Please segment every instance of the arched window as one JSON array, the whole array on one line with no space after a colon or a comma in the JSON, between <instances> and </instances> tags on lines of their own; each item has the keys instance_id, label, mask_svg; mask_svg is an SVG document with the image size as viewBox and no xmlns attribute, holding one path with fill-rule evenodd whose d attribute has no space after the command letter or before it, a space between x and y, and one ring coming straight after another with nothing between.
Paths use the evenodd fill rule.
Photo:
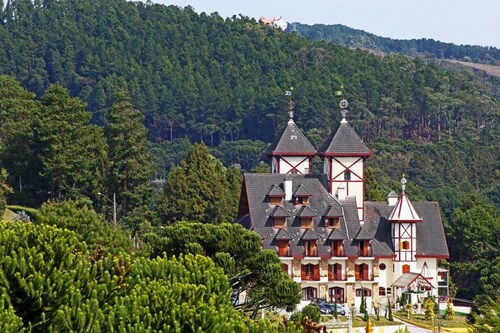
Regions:
<instances>
[{"instance_id":1,"label":"arched window","mask_svg":"<svg viewBox=\"0 0 500 333\"><path fill-rule=\"evenodd\" d=\"M333 303L335 302L335 298L337 302L338 303L343 303L345 302L344 297L344 288L338 287L332 287L334 288L329 288L329 301Z\"/></svg>"},{"instance_id":2,"label":"arched window","mask_svg":"<svg viewBox=\"0 0 500 333\"><path fill-rule=\"evenodd\" d=\"M410 271L410 265L405 264L405 265L402 266L402 273L409 273Z\"/></svg>"},{"instance_id":3,"label":"arched window","mask_svg":"<svg viewBox=\"0 0 500 333\"><path fill-rule=\"evenodd\" d=\"M311 300L317 297L317 288L313 287L307 287L302 289L302 300Z\"/></svg>"}]
</instances>

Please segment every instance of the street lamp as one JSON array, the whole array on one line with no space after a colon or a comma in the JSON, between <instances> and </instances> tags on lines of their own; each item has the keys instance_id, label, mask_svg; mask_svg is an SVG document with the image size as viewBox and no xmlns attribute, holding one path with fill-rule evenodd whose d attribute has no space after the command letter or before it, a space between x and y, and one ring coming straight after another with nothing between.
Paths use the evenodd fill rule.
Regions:
<instances>
[{"instance_id":1,"label":"street lamp","mask_svg":"<svg viewBox=\"0 0 500 333\"><path fill-rule=\"evenodd\" d=\"M98 192L98 195L100 195L104 197L106 199L111 203L113 204L113 223L115 227L117 225L117 221L116 200L116 193L113 193L113 200L109 199L107 196L100 192Z\"/></svg>"}]
</instances>

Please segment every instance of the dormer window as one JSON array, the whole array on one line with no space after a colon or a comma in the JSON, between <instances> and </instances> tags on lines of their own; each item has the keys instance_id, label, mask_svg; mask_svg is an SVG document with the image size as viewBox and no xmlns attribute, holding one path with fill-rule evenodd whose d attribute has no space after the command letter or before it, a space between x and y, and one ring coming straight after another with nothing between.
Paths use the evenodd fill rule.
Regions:
<instances>
[{"instance_id":1,"label":"dormer window","mask_svg":"<svg viewBox=\"0 0 500 333\"><path fill-rule=\"evenodd\" d=\"M308 205L309 203L309 197L305 197L299 196L300 197L295 197L295 205Z\"/></svg>"},{"instance_id":2,"label":"dormer window","mask_svg":"<svg viewBox=\"0 0 500 333\"><path fill-rule=\"evenodd\" d=\"M281 229L286 227L287 218L290 216L289 212L282 207L284 206L276 206L269 215L271 219L272 217L274 228Z\"/></svg>"},{"instance_id":3,"label":"dormer window","mask_svg":"<svg viewBox=\"0 0 500 333\"><path fill-rule=\"evenodd\" d=\"M316 218L316 213L308 206L302 206L302 208L298 211L297 216L300 220L300 227L310 229L308 228L313 228L313 221L315 216Z\"/></svg>"},{"instance_id":4,"label":"dormer window","mask_svg":"<svg viewBox=\"0 0 500 333\"><path fill-rule=\"evenodd\" d=\"M285 194L282 189L278 186L277 185L273 185L267 195L269 202L270 206L275 206L282 205Z\"/></svg>"},{"instance_id":5,"label":"dormer window","mask_svg":"<svg viewBox=\"0 0 500 333\"><path fill-rule=\"evenodd\" d=\"M343 242L342 240L333 240L331 244L331 253L333 257L345 257L344 247Z\"/></svg>"},{"instance_id":6,"label":"dormer window","mask_svg":"<svg viewBox=\"0 0 500 333\"><path fill-rule=\"evenodd\" d=\"M309 199L312 195L310 191L302 184L297 187L293 193L295 206L296 205L309 205Z\"/></svg>"},{"instance_id":7,"label":"dormer window","mask_svg":"<svg viewBox=\"0 0 500 333\"><path fill-rule=\"evenodd\" d=\"M372 252L370 242L369 240L358 240L357 242L358 252L358 256L363 257L370 257L372 256Z\"/></svg>"},{"instance_id":8,"label":"dormer window","mask_svg":"<svg viewBox=\"0 0 500 333\"><path fill-rule=\"evenodd\" d=\"M289 257L291 256L291 252L289 247L290 243L290 241L288 240L278 240L277 242L278 252L278 256L281 257Z\"/></svg>"},{"instance_id":9,"label":"dormer window","mask_svg":"<svg viewBox=\"0 0 500 333\"><path fill-rule=\"evenodd\" d=\"M315 240L305 240L304 243L303 248L304 246L304 255L307 257L316 257L317 255L317 250L316 245L317 241Z\"/></svg>"},{"instance_id":10,"label":"dormer window","mask_svg":"<svg viewBox=\"0 0 500 333\"><path fill-rule=\"evenodd\" d=\"M325 217L325 227L330 228L334 228L339 229L340 227L340 217Z\"/></svg>"}]
</instances>

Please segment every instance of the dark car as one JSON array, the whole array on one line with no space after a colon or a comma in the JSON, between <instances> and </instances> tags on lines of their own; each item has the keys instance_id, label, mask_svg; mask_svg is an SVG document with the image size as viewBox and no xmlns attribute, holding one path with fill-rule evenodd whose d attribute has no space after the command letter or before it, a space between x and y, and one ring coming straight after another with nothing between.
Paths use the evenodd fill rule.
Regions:
<instances>
[{"instance_id":1,"label":"dark car","mask_svg":"<svg viewBox=\"0 0 500 333\"><path fill-rule=\"evenodd\" d=\"M335 305L334 303L328 303L325 299L319 298L316 298L312 299L310 304L313 305L318 306L322 314L333 314ZM338 304L336 305L337 309L337 314L340 315L345 315L346 313L345 309L340 305Z\"/></svg>"}]
</instances>

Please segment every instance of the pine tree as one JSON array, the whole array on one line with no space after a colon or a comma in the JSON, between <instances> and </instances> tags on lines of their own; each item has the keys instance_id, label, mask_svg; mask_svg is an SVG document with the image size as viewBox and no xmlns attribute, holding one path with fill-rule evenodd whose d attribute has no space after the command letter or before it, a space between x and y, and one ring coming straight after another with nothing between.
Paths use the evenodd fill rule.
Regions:
<instances>
[{"instance_id":1,"label":"pine tree","mask_svg":"<svg viewBox=\"0 0 500 333\"><path fill-rule=\"evenodd\" d=\"M147 131L142 123L143 117L140 112L134 109L127 92L119 92L115 102L106 115L105 137L108 144L108 157L109 165L106 191L108 195L116 194L117 201L119 206L118 212L121 217L149 210L153 194L153 188L150 181L153 171L152 159L147 150Z\"/></svg>"},{"instance_id":2,"label":"pine tree","mask_svg":"<svg viewBox=\"0 0 500 333\"><path fill-rule=\"evenodd\" d=\"M388 303L388 320L390 321L394 321L394 319L392 311L392 306L389 298Z\"/></svg>"},{"instance_id":3,"label":"pine tree","mask_svg":"<svg viewBox=\"0 0 500 333\"><path fill-rule=\"evenodd\" d=\"M206 223L220 223L224 221L232 221L234 217L234 208L229 207L237 200L231 200L236 194L231 195L228 182L225 177L226 170L219 161L210 155L207 147L202 144L194 144L189 152L187 158L171 171L166 181L159 205L159 212L165 224L183 220L194 221ZM233 192L237 186L233 184L238 179L231 173Z\"/></svg>"}]
</instances>

